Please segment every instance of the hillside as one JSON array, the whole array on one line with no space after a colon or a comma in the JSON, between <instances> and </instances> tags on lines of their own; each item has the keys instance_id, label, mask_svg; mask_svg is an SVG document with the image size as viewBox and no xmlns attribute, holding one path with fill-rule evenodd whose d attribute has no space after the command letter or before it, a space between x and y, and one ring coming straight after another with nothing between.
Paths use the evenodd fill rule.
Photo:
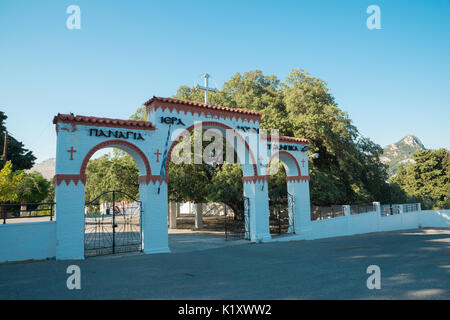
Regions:
<instances>
[{"instance_id":1,"label":"hillside","mask_svg":"<svg viewBox=\"0 0 450 320\"><path fill-rule=\"evenodd\" d=\"M51 158L39 163L34 165L29 171L31 172L36 171L41 173L43 177L47 179L48 180L52 180L55 174L55 170L56 158Z\"/></svg>"},{"instance_id":2,"label":"hillside","mask_svg":"<svg viewBox=\"0 0 450 320\"><path fill-rule=\"evenodd\" d=\"M408 135L399 141L395 143L389 145L385 147L383 155L380 159L383 163L388 165L390 171L397 167L401 164L405 166L413 162L412 154L418 150L426 150L420 139L412 135Z\"/></svg>"}]
</instances>

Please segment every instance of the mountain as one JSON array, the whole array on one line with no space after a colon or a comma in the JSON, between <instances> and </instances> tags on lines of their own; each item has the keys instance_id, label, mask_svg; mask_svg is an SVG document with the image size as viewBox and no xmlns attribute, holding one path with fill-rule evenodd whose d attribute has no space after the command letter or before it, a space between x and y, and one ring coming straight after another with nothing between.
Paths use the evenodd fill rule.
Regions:
<instances>
[{"instance_id":1,"label":"mountain","mask_svg":"<svg viewBox=\"0 0 450 320\"><path fill-rule=\"evenodd\" d=\"M381 162L388 165L390 171L397 167L401 164L405 166L415 161L412 158L412 154L418 150L426 150L420 139L412 135L408 135L399 141L393 144L388 145L383 149L384 151L383 155L380 158Z\"/></svg>"},{"instance_id":2,"label":"mountain","mask_svg":"<svg viewBox=\"0 0 450 320\"><path fill-rule=\"evenodd\" d=\"M34 165L31 169L27 171L30 172L36 171L41 173L43 177L47 179L48 180L52 180L55 174L55 170L56 158L51 158Z\"/></svg>"}]
</instances>

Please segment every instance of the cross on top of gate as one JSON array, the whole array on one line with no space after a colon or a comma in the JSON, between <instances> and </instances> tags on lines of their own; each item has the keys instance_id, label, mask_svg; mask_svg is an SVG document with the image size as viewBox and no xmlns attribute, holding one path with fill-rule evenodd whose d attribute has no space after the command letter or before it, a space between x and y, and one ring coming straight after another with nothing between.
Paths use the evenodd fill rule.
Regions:
<instances>
[{"instance_id":1,"label":"cross on top of gate","mask_svg":"<svg viewBox=\"0 0 450 320\"><path fill-rule=\"evenodd\" d=\"M204 86L201 86L197 84L195 84L194 88L197 89L204 90L205 92L205 104L209 104L208 101L208 92L210 91L214 92L218 92L217 88L212 88L208 87L209 78L212 77L207 73L206 73L201 76L204 78Z\"/></svg>"}]
</instances>

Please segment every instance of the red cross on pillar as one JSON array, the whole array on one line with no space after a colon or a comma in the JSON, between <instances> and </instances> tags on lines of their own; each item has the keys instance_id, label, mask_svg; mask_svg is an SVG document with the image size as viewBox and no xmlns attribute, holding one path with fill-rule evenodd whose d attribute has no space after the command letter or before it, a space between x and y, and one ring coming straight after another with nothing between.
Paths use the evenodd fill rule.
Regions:
<instances>
[{"instance_id":1,"label":"red cross on pillar","mask_svg":"<svg viewBox=\"0 0 450 320\"><path fill-rule=\"evenodd\" d=\"M156 162L159 163L159 157L161 154L159 151L159 149L156 150L158 151L153 154L157 155L157 159Z\"/></svg>"},{"instance_id":2,"label":"red cross on pillar","mask_svg":"<svg viewBox=\"0 0 450 320\"><path fill-rule=\"evenodd\" d=\"M303 168L306 161L303 159L301 160L302 164L302 166Z\"/></svg>"},{"instance_id":3,"label":"red cross on pillar","mask_svg":"<svg viewBox=\"0 0 450 320\"><path fill-rule=\"evenodd\" d=\"M73 153L78 151L74 150L73 146L70 147L72 148L66 151L70 153L70 160L74 160L73 157Z\"/></svg>"},{"instance_id":4,"label":"red cross on pillar","mask_svg":"<svg viewBox=\"0 0 450 320\"><path fill-rule=\"evenodd\" d=\"M258 159L260 163L261 166L263 167L267 167L267 164L263 163L264 159L261 155Z\"/></svg>"}]
</instances>

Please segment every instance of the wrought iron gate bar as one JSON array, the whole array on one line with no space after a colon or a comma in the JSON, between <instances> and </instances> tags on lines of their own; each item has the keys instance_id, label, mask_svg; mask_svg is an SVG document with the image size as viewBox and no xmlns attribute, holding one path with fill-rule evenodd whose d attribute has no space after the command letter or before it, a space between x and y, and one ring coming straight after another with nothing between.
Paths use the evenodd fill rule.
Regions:
<instances>
[{"instance_id":1,"label":"wrought iron gate bar","mask_svg":"<svg viewBox=\"0 0 450 320\"><path fill-rule=\"evenodd\" d=\"M242 217L234 215L237 213L234 213L233 216L226 214L224 218L225 226L224 224L225 234L225 240L234 240L241 239L250 240L250 205L248 197L243 197L243 215Z\"/></svg>"},{"instance_id":2,"label":"wrought iron gate bar","mask_svg":"<svg viewBox=\"0 0 450 320\"><path fill-rule=\"evenodd\" d=\"M276 234L278 235L283 234L294 233L294 204L293 195L287 192L287 197L280 196L269 199L269 222L270 230L271 234Z\"/></svg>"},{"instance_id":3,"label":"wrought iron gate bar","mask_svg":"<svg viewBox=\"0 0 450 320\"><path fill-rule=\"evenodd\" d=\"M85 256L100 255L142 250L142 229L141 225L142 213L142 203L122 191L108 191L103 193L91 201L86 203L85 222ZM118 199L121 199L122 205L116 203ZM101 212L102 203L104 206L104 212Z\"/></svg>"}]
</instances>

